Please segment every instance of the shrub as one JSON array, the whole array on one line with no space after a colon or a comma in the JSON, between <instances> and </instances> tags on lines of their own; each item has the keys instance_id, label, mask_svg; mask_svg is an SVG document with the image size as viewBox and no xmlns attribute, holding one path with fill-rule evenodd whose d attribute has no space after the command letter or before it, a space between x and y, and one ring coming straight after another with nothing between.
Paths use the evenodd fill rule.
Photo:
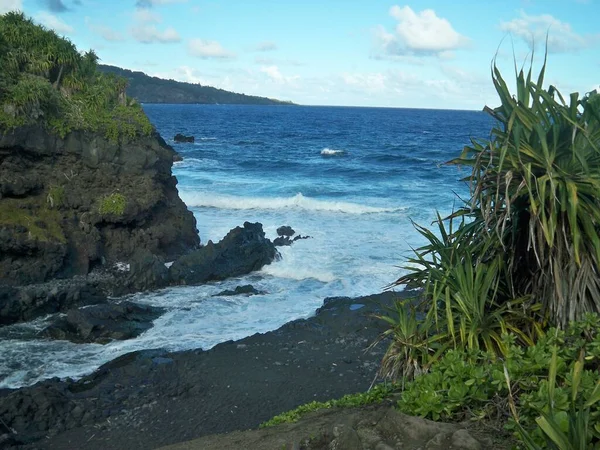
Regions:
<instances>
[{"instance_id":1,"label":"shrub","mask_svg":"<svg viewBox=\"0 0 600 450\"><path fill-rule=\"evenodd\" d=\"M345 408L362 406L375 403L379 403L390 396L395 390L394 386L390 385L381 384L375 386L367 392L354 394L348 394L339 399L331 400L323 402L314 401L300 406L292 410L276 416L260 425L261 428L273 426L283 423L288 423L295 422L308 413L324 409L329 409L338 407Z\"/></svg>"},{"instance_id":2,"label":"shrub","mask_svg":"<svg viewBox=\"0 0 600 450\"><path fill-rule=\"evenodd\" d=\"M127 100L125 93L127 80L111 74L100 73L97 69L98 56L91 50L80 55L73 43L36 24L19 12L0 15L0 113L0 130L15 128L26 124L40 122L50 131L62 137L74 130L98 132L114 142L124 137L131 138L148 135L152 132L152 126L139 105Z\"/></svg>"},{"instance_id":3,"label":"shrub","mask_svg":"<svg viewBox=\"0 0 600 450\"><path fill-rule=\"evenodd\" d=\"M398 402L398 408L403 412L436 420L462 420L472 418L507 416L509 412L508 399L510 395L519 419L519 425L514 420L508 421L507 428L514 431L521 427L525 430L535 429L540 412L548 413L552 410L553 417L567 417L571 407L570 399L575 391L584 402L594 398L600 378L600 316L589 314L582 321L572 324L566 331L552 328L533 345L525 348L515 343L515 336L510 334L502 335L507 355L504 361L485 351L462 349L449 351L425 374L408 383ZM589 430L597 439L600 435L591 427L600 422L600 403L589 404ZM543 435L539 432L532 432L537 442L543 442ZM575 372L579 373L579 378L572 376ZM507 373L511 382L507 386ZM554 373L547 369L554 366ZM585 359L579 358L583 352ZM548 386L554 386L550 392Z\"/></svg>"},{"instance_id":4,"label":"shrub","mask_svg":"<svg viewBox=\"0 0 600 450\"><path fill-rule=\"evenodd\" d=\"M122 216L125 210L126 204L126 197L119 193L113 193L101 199L98 210L101 215L105 216L107 215Z\"/></svg>"},{"instance_id":5,"label":"shrub","mask_svg":"<svg viewBox=\"0 0 600 450\"><path fill-rule=\"evenodd\" d=\"M595 91L582 98L576 93L571 94L568 104L554 86L542 89L545 71L545 63L536 81L532 80L531 68L525 76L523 69L516 75L517 95L512 97L499 70L493 65L493 82L501 102L497 108L485 110L498 122L491 132L492 139L488 141L473 141L452 164L471 168L471 198L462 213L479 223L483 232L473 236L476 241L494 241L495 255L501 255L507 268L503 282L509 295L507 299L526 296L542 304L552 323L563 326L591 311L600 312L600 279L597 275L600 259L600 200L597 195L600 189L600 95Z\"/></svg>"}]
</instances>

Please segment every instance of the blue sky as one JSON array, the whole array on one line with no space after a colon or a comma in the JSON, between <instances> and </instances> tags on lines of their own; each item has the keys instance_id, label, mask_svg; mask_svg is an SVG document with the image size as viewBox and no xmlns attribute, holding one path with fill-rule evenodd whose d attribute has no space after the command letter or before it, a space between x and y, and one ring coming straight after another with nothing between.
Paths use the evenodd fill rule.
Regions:
<instances>
[{"instance_id":1,"label":"blue sky","mask_svg":"<svg viewBox=\"0 0 600 450\"><path fill-rule=\"evenodd\" d=\"M82 50L94 48L103 62L162 77L214 86L233 91L288 100L303 104L476 109L497 104L490 77L490 63L497 51L499 66L508 77L513 71L513 53L521 66L534 46L538 69L547 30L549 34L548 83L556 85L563 93L590 91L600 84L600 0L419 0L405 1L357 0L247 0L211 1L189 0L0 0L0 13L16 8L70 39Z\"/></svg>"}]
</instances>

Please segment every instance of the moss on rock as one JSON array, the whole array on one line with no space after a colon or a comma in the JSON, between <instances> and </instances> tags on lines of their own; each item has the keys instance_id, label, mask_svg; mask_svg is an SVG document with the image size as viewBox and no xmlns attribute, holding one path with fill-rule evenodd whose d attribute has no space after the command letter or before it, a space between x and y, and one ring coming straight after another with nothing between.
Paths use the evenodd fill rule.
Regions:
<instances>
[{"instance_id":1,"label":"moss on rock","mask_svg":"<svg viewBox=\"0 0 600 450\"><path fill-rule=\"evenodd\" d=\"M124 213L126 204L126 200L125 196L119 193L113 193L106 196L101 199L98 210L99 213L104 216L109 215L122 216Z\"/></svg>"},{"instance_id":2,"label":"moss on rock","mask_svg":"<svg viewBox=\"0 0 600 450\"><path fill-rule=\"evenodd\" d=\"M61 226L62 217L57 211L44 207L36 207L32 202L24 203L16 199L4 199L0 204L0 228L5 227L22 227L28 231L29 238L43 242L55 241L54 242L66 243L66 239Z\"/></svg>"}]
</instances>

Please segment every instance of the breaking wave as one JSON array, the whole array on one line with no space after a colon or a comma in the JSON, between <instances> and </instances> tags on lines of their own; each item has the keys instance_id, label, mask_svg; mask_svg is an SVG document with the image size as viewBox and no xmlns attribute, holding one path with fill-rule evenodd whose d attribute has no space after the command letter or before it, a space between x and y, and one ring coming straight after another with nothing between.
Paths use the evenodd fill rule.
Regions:
<instances>
[{"instance_id":1,"label":"breaking wave","mask_svg":"<svg viewBox=\"0 0 600 450\"><path fill-rule=\"evenodd\" d=\"M402 211L406 208L386 208L363 205L355 203L324 200L319 200L307 197L299 193L292 197L276 197L272 198L264 197L241 197L217 195L206 193L180 192L181 197L188 206L193 207L209 207L223 209L246 210L263 210L296 209L314 211L337 212L351 214L361 214L395 212Z\"/></svg>"},{"instance_id":2,"label":"breaking wave","mask_svg":"<svg viewBox=\"0 0 600 450\"><path fill-rule=\"evenodd\" d=\"M319 153L323 156L343 156L347 154L345 150L339 150L327 148L325 148Z\"/></svg>"}]
</instances>

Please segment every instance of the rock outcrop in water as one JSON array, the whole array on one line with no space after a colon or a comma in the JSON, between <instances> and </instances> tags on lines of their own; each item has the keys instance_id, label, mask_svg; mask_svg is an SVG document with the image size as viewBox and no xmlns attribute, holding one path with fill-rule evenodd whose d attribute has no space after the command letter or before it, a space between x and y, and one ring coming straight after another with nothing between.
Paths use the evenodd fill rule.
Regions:
<instances>
[{"instance_id":1,"label":"rock outcrop in water","mask_svg":"<svg viewBox=\"0 0 600 450\"><path fill-rule=\"evenodd\" d=\"M193 136L189 136L179 133L174 136L174 142L179 143L194 143L195 141L195 137Z\"/></svg>"},{"instance_id":2,"label":"rock outcrop in water","mask_svg":"<svg viewBox=\"0 0 600 450\"><path fill-rule=\"evenodd\" d=\"M209 241L207 245L176 260L169 269L170 281L175 284L197 284L224 279L245 274L259 269L265 265L270 263L279 255L272 242L266 238L261 224L245 222L242 227L237 227L233 229L220 241L216 244Z\"/></svg>"},{"instance_id":3,"label":"rock outcrop in water","mask_svg":"<svg viewBox=\"0 0 600 450\"><path fill-rule=\"evenodd\" d=\"M290 246L294 242L298 240L307 239L311 238L310 236L306 236L298 235L292 238L296 233L294 229L290 226L280 226L277 230L278 237L274 239L273 244L276 246Z\"/></svg>"}]
</instances>

